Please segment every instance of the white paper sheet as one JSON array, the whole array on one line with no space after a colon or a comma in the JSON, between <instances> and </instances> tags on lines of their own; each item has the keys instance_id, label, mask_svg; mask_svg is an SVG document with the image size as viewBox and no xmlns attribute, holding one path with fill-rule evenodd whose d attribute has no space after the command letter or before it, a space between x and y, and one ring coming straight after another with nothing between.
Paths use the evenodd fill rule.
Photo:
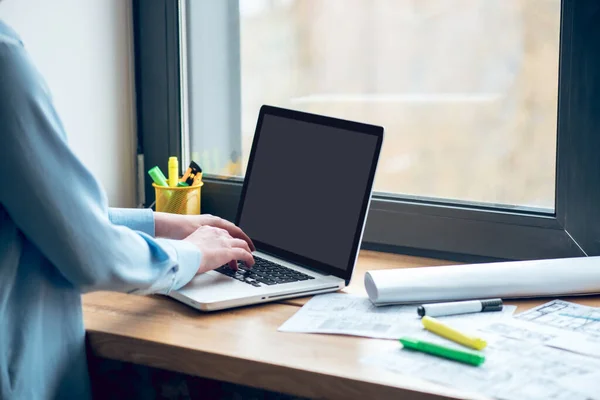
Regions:
<instances>
[{"instance_id":1,"label":"white paper sheet","mask_svg":"<svg viewBox=\"0 0 600 400\"><path fill-rule=\"evenodd\" d=\"M278 329L283 332L322 333L349 335L388 339L398 339L402 336L408 336L423 332L423 328L416 310L417 305L378 307L374 306L367 297L340 293L334 293L315 296ZM464 329L473 329L477 326L486 325L493 321L500 321L510 317L517 307L511 306L505 306L503 312L495 312L477 313L443 317L437 317L442 321Z\"/></svg>"},{"instance_id":2,"label":"white paper sheet","mask_svg":"<svg viewBox=\"0 0 600 400\"><path fill-rule=\"evenodd\" d=\"M561 259L507 262L450 266L368 271L365 276L365 288L372 302L378 305L397 303L405 303L491 298L513 298L600 293L600 257Z\"/></svg>"},{"instance_id":3,"label":"white paper sheet","mask_svg":"<svg viewBox=\"0 0 600 400\"><path fill-rule=\"evenodd\" d=\"M479 368L413 351L400 349L370 356L360 361L407 375L417 377L460 389L506 400L583 400L600 399L600 381L597 376L600 369L600 361L595 359L545 346L537 341L521 340L503 337L495 333L492 326L478 333L488 341L488 346L483 352L487 359ZM545 330L538 331L539 326L529 324L530 331L525 337L538 338L544 336ZM491 324L499 326L505 322L498 322ZM438 342L444 339L438 338Z\"/></svg>"}]
</instances>

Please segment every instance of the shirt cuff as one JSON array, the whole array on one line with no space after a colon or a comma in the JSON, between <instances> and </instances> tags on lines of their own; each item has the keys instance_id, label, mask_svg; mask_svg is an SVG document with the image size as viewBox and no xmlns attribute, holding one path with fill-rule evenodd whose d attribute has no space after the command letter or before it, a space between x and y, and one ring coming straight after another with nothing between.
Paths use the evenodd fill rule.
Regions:
<instances>
[{"instance_id":1,"label":"shirt cuff","mask_svg":"<svg viewBox=\"0 0 600 400\"><path fill-rule=\"evenodd\" d=\"M172 268L172 281L169 288L164 294L169 294L171 291L180 289L191 281L197 273L202 259L202 253L197 247L188 242L180 240L162 239L157 239L163 247L170 246L176 254L177 265Z\"/></svg>"},{"instance_id":2,"label":"shirt cuff","mask_svg":"<svg viewBox=\"0 0 600 400\"><path fill-rule=\"evenodd\" d=\"M140 231L154 237L155 235L155 226L154 217L152 209L146 208L109 208L109 219L114 224L124 226L136 231Z\"/></svg>"}]
</instances>

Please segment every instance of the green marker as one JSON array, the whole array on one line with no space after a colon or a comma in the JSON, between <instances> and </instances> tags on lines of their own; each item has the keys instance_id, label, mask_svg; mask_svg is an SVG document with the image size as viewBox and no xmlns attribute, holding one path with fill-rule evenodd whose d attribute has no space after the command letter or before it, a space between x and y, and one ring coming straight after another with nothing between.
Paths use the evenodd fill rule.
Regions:
<instances>
[{"instance_id":1,"label":"green marker","mask_svg":"<svg viewBox=\"0 0 600 400\"><path fill-rule=\"evenodd\" d=\"M440 345L407 337L404 337L398 340L402 343L404 348L414 350L457 361L472 365L479 366L485 361L485 355L475 352L455 349Z\"/></svg>"},{"instance_id":2,"label":"green marker","mask_svg":"<svg viewBox=\"0 0 600 400\"><path fill-rule=\"evenodd\" d=\"M148 171L148 173L151 177L156 185L159 186L164 186L168 187L167 179L166 178L158 166L154 167Z\"/></svg>"}]
</instances>

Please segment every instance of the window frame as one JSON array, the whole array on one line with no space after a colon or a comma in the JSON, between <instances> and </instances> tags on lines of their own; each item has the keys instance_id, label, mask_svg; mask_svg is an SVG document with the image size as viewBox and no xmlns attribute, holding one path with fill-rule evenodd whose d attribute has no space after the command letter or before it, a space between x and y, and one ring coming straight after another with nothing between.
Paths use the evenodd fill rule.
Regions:
<instances>
[{"instance_id":1,"label":"window frame","mask_svg":"<svg viewBox=\"0 0 600 400\"><path fill-rule=\"evenodd\" d=\"M451 259L488 260L519 260L600 255L600 125L600 52L596 52L600 37L600 5L593 0L562 0L560 33L555 213L549 214L528 210L500 208L407 196L400 198L376 193L372 200L362 244L363 248ZM185 0L133 0L138 132L138 152L143 154L146 167L157 165L165 169L168 156L174 155L187 160L187 154L182 154L182 128L182 98L186 96L181 86L180 31L180 10ZM222 179L206 176L202 196L202 211L234 221L243 182L241 178ZM147 204L152 203L154 195L150 180L145 180ZM230 8L237 10L237 0L225 0Z\"/></svg>"}]
</instances>

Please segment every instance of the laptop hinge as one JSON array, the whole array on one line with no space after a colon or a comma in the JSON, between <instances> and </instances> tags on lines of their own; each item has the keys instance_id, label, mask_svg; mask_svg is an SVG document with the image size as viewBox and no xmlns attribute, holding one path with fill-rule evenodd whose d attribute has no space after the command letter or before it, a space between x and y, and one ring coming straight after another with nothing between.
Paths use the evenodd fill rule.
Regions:
<instances>
[{"instance_id":1,"label":"laptop hinge","mask_svg":"<svg viewBox=\"0 0 600 400\"><path fill-rule=\"evenodd\" d=\"M269 299L273 299L281 297L291 296L295 296L301 294L305 294L317 292L325 290L338 289L338 288L337 284L336 286L327 287L319 289L312 289L308 290L289 293L285 294L270 296L266 297Z\"/></svg>"}]
</instances>

